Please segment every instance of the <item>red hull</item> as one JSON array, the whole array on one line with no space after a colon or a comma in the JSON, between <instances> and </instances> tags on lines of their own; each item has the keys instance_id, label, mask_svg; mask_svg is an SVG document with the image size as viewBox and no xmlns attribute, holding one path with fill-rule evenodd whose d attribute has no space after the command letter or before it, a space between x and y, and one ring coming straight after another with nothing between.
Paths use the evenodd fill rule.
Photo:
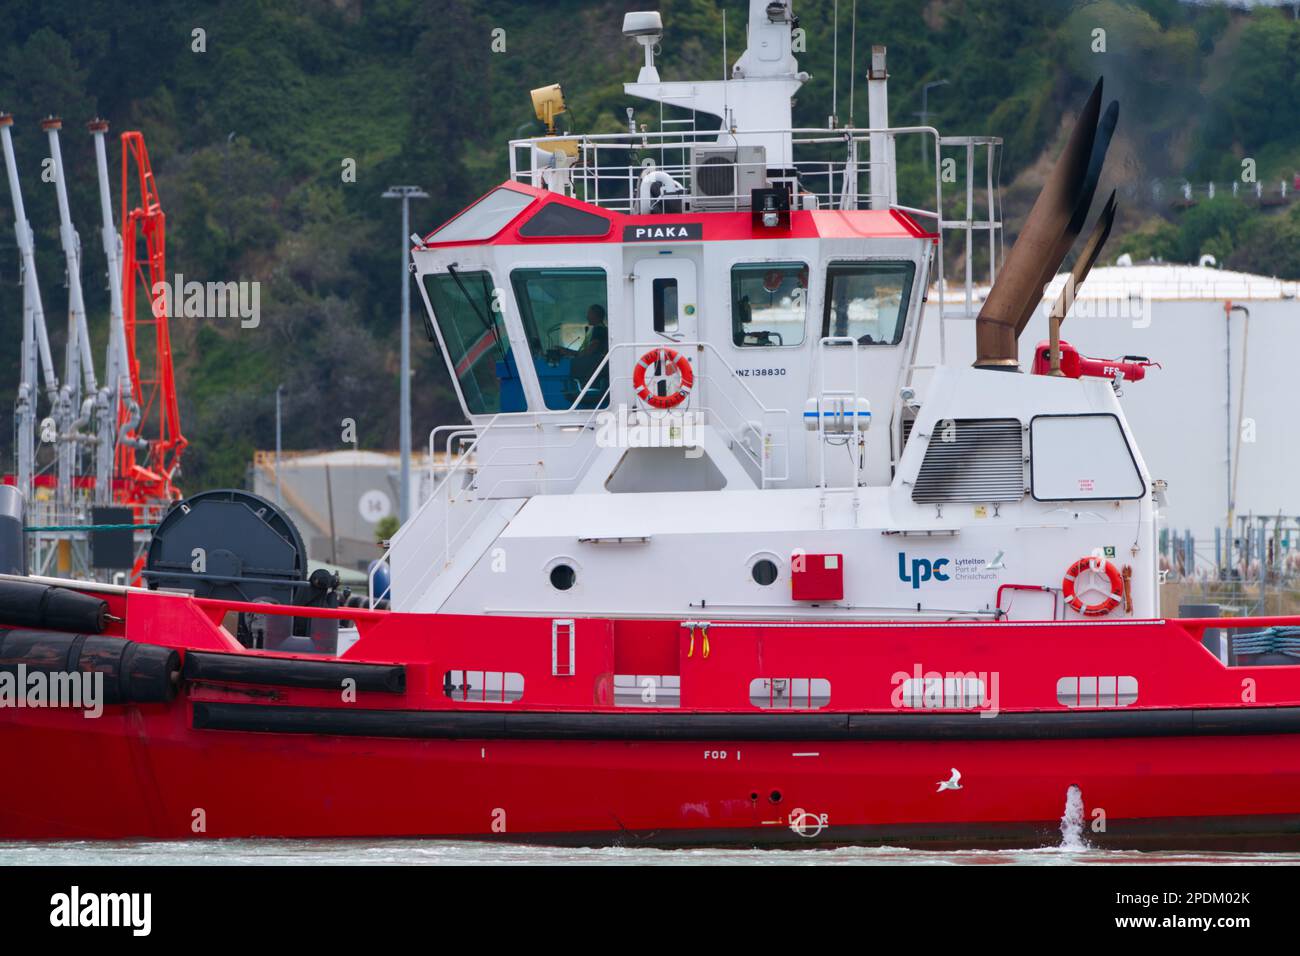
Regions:
<instances>
[{"instance_id":1,"label":"red hull","mask_svg":"<svg viewBox=\"0 0 1300 956\"><path fill-rule=\"evenodd\" d=\"M1209 846L1224 840L1276 849L1300 839L1300 733L1269 732L1269 724L1231 724L1236 717L1300 714L1300 667L1226 668L1198 645L1199 627L1164 621L1120 625L905 625L850 628L715 626L707 661L675 622L578 621L573 678L553 677L549 620L462 619L373 614L362 620L364 638L344 659L406 662L408 687L401 694L366 694L345 707L335 691L188 680L174 702L110 707L96 720L65 709L0 709L0 752L16 772L0 796L0 839L443 836L572 842L845 843L1044 845L1058 842L1069 787L1081 788L1086 840L1103 845ZM1003 708L996 718L944 711L967 721L954 737L925 739L936 711L908 713L906 739L818 739L817 731L764 740L764 727L788 728L792 714L765 714L749 705L720 706L722 693L742 693L752 672L830 674L834 704L815 713L848 728L860 717L893 715L890 676L929 659L945 670L967 668L999 675ZM194 724L204 702L266 711L297 707L314 714L531 714L558 720L634 721L666 715L685 728L701 718L746 719L744 740L689 730L687 739L611 739L597 722L588 739L512 739L508 725L476 739L439 739L437 728L405 736L208 729ZM240 650L213 622L223 608L184 598L130 593L127 637L206 652ZM656 646L677 651L683 706L672 711L616 707L603 698L612 669L649 663ZM1138 675L1143 690L1137 706L1067 710L1054 697L1058 676L1079 673L1085 659L1088 672ZM467 666L520 671L528 682L523 700L510 704L449 704L437 674ZM1075 723L1087 715L1127 721L1193 712L1199 715L1195 732L1109 733ZM961 789L937 790L952 768L961 768ZM1000 739L986 728L1028 727ZM1247 681L1260 699L1239 703Z\"/></svg>"},{"instance_id":2,"label":"red hull","mask_svg":"<svg viewBox=\"0 0 1300 956\"><path fill-rule=\"evenodd\" d=\"M1043 845L1058 842L1068 786L1082 789L1089 840L1109 845L1205 845L1207 840L1245 836L1300 837L1300 739L1275 737L928 743L673 743L362 740L216 732L199 741L186 726L185 707L171 715L107 717L95 734L51 720L48 727L5 728L3 748L15 765L31 768L0 805L0 837L26 839L76 839L234 837L501 837L534 840L697 842L857 842ZM936 793L937 779L949 765L962 767L962 790ZM1105 831L1091 831L1098 810L1104 811Z\"/></svg>"}]
</instances>

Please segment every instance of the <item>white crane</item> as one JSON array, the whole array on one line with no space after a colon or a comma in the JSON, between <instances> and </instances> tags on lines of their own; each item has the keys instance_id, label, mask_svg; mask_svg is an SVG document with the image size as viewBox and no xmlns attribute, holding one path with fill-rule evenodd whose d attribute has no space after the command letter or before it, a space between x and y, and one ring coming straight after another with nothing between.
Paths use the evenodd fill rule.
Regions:
<instances>
[{"instance_id":1,"label":"white crane","mask_svg":"<svg viewBox=\"0 0 1300 956\"><path fill-rule=\"evenodd\" d=\"M10 114L0 114L0 145L3 149L15 215L15 231L21 259L21 279L24 291L23 355L16 413L18 432L18 486L29 501L35 465L35 439L37 372L38 353L46 391L53 413L53 422L42 424L42 436L56 442L59 430L71 424L71 409L60 389L52 361L35 265L33 233L25 213L11 138L13 118Z\"/></svg>"},{"instance_id":2,"label":"white crane","mask_svg":"<svg viewBox=\"0 0 1300 956\"><path fill-rule=\"evenodd\" d=\"M58 483L61 506L71 518L73 479L79 468L81 442L89 440L82 430L90 424L98 392L91 353L80 275L81 241L72 223L59 138L62 122L58 117L51 116L41 122L41 127L48 135L60 221L60 241L65 256L67 289L69 297L64 382L62 392L66 394L66 409L80 412L66 428L60 427L58 454Z\"/></svg>"}]
</instances>

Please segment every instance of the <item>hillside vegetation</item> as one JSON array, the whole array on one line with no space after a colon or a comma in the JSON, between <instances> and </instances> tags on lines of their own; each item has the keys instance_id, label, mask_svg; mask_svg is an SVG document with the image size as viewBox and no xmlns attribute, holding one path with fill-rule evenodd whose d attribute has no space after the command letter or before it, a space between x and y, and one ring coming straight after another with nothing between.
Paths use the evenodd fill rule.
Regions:
<instances>
[{"instance_id":1,"label":"hillside vegetation","mask_svg":"<svg viewBox=\"0 0 1300 956\"><path fill-rule=\"evenodd\" d=\"M92 149L82 124L95 115L145 132L168 221L169 272L200 280L261 282L261 325L247 330L234 319L175 319L173 334L185 431L191 441L182 482L187 489L241 483L253 449L273 444L274 387L286 386L285 447L339 447L344 418L354 418L361 447L395 447L401 229L397 204L378 195L394 182L420 184L432 198L414 206L413 229L430 230L506 175L505 138L537 132L527 90L560 81L572 110L562 122L579 131L614 131L625 127L623 82L634 78L640 49L619 35L622 12L653 3L361 0L170 2L161 5L44 0L0 4L0 108L16 115L14 135L29 217L36 232L42 292L57 354L61 356L66 295L54 191L38 174L48 148L36 122L47 114L61 114L73 214L85 248L83 275L98 355L102 355L107 308ZM1150 198L1150 181L1230 181L1253 158L1261 181L1290 180L1300 165L1300 26L1286 10L1235 11L1221 6L1148 0L1071 3L1057 0L858 0L857 72L864 72L871 43L889 46L893 121L915 122L922 83L946 78L929 96L932 123L951 133L994 133L1006 139L1002 171L1012 235L1061 140L1064 120L1100 74L1123 106L1110 177L1129 191L1112 250L1189 262L1207 250L1234 267L1300 278L1300 206L1259 211L1249 202L1221 198L1182 210ZM666 28L660 67L666 79L722 74L723 5L717 0L662 0ZM831 109L834 19L830 0L795 4L808 38L800 63L812 76L795 105L799 124L822 125ZM21 310L8 190L0 194L0 307L11 357L0 362L0 394L14 394ZM459 419L442 363L422 336L417 316L414 387L416 444L432 425ZM839 2L839 114L848 122L851 0ZM744 46L745 3L727 3L727 47L733 59ZM855 120L865 126L865 86L857 82ZM919 175L919 157L900 156L903 177ZM11 430L1 429L0 456L11 461ZM492 52L496 29L504 30L505 51ZM1094 50L1097 29L1105 30L1106 51ZM355 182L342 173L354 161Z\"/></svg>"}]
</instances>

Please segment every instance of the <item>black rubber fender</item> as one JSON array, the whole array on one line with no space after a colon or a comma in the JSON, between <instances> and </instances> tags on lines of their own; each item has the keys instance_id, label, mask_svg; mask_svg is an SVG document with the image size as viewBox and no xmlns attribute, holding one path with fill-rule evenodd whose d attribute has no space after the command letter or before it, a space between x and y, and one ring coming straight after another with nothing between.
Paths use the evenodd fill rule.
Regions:
<instances>
[{"instance_id":1,"label":"black rubber fender","mask_svg":"<svg viewBox=\"0 0 1300 956\"><path fill-rule=\"evenodd\" d=\"M458 709L418 710L384 710L349 707L315 707L194 701L193 724L196 729L265 733L439 739L592 740L615 741L779 741L802 742L899 740L930 741L1095 739L1269 735L1300 735L1300 707L1244 706L1191 709L1004 712L990 720L977 713L807 713L803 714L542 712Z\"/></svg>"},{"instance_id":2,"label":"black rubber fender","mask_svg":"<svg viewBox=\"0 0 1300 956\"><path fill-rule=\"evenodd\" d=\"M353 680L357 691L402 694L406 691L406 669L404 665L310 660L209 652L187 651L182 675L187 680L201 680L269 686L297 687L336 690L341 688L345 679Z\"/></svg>"},{"instance_id":3,"label":"black rubber fender","mask_svg":"<svg viewBox=\"0 0 1300 956\"><path fill-rule=\"evenodd\" d=\"M103 674L105 705L168 702L175 698L179 686L180 656L175 649L93 634L76 634L28 629L0 629L0 671L16 673L20 664L29 672L38 671L49 673L98 672Z\"/></svg>"},{"instance_id":4,"label":"black rubber fender","mask_svg":"<svg viewBox=\"0 0 1300 956\"><path fill-rule=\"evenodd\" d=\"M30 628L96 634L102 633L105 628L108 611L108 601L66 588L29 581L0 580L0 625L22 628Z\"/></svg>"}]
</instances>

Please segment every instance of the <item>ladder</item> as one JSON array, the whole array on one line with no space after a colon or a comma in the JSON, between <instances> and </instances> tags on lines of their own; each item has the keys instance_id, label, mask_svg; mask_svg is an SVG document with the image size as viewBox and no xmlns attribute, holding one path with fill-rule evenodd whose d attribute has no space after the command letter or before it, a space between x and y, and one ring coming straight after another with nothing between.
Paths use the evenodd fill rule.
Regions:
<instances>
[{"instance_id":1,"label":"ladder","mask_svg":"<svg viewBox=\"0 0 1300 956\"><path fill-rule=\"evenodd\" d=\"M826 508L832 495L850 494L853 502L853 526L858 527L859 504L858 491L865 459L865 434L871 418L869 403L861 394L859 343L854 336L831 336L821 337L818 344L818 370L815 395L807 401L804 412L805 429L817 433L819 503L820 523L824 528ZM848 448L852 464L847 484L832 486L827 473L827 449L831 446ZM831 355L844 356L846 345L851 368L849 376L828 376ZM851 387L832 387L829 381L839 377L851 378Z\"/></svg>"}]
</instances>

